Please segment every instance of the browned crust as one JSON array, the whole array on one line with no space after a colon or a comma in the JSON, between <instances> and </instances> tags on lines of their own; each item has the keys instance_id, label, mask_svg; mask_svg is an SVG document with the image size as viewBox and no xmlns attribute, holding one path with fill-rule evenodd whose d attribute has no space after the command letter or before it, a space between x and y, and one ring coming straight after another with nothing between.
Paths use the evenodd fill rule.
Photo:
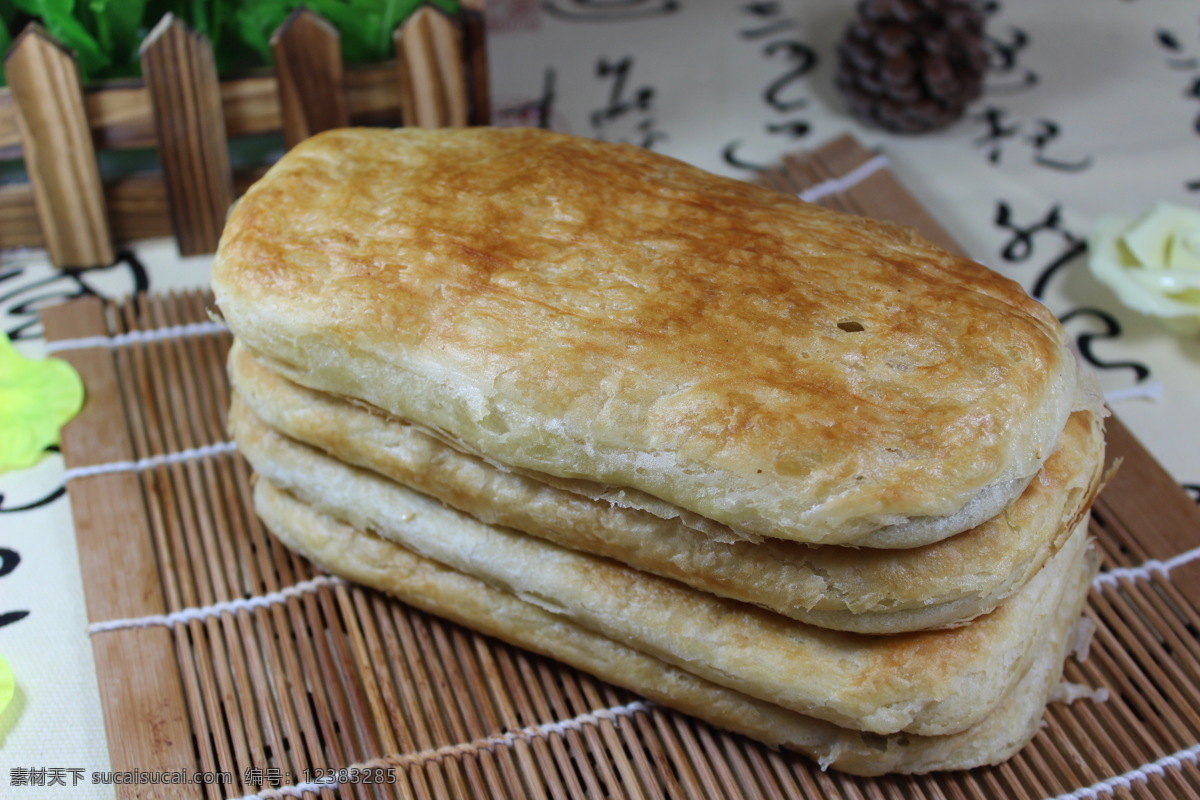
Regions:
<instances>
[{"instance_id":1,"label":"browned crust","mask_svg":"<svg viewBox=\"0 0 1200 800\"><path fill-rule=\"evenodd\" d=\"M362 399L445 432L465 447L519 467L641 490L747 533L811 541L849 542L907 515L947 515L994 481L1031 476L1049 453L1070 408L1074 370L1060 325L1013 281L923 240L909 229L837 213L635 148L530 130L475 129L448 131L343 130L322 134L294 149L245 195L229 219L213 274L219 307L237 334L291 377L316 388Z\"/></svg>"}]
</instances>

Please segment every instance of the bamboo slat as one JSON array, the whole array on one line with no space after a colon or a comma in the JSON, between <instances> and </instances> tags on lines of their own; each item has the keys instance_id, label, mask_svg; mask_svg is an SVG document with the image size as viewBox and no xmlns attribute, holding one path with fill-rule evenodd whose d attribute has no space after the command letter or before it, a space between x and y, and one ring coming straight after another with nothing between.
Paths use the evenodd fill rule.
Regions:
<instances>
[{"instance_id":1,"label":"bamboo slat","mask_svg":"<svg viewBox=\"0 0 1200 800\"><path fill-rule=\"evenodd\" d=\"M215 251L227 211L235 197L217 73L212 50L205 40L168 13L143 42L141 53L143 75L151 98L157 142L173 227L182 256Z\"/></svg>"},{"instance_id":2,"label":"bamboo slat","mask_svg":"<svg viewBox=\"0 0 1200 800\"><path fill-rule=\"evenodd\" d=\"M197 767L192 744L193 731L170 633L165 628L129 629L92 640L102 706L107 723L115 729L141 732L135 736L119 736L109 742L111 766L117 771L195 772ZM152 524L136 475L126 472L94 474L70 482L69 493L73 507L88 512L76 515L76 530L89 622L162 614L165 608L157 560L151 536ZM129 438L111 432L129 430L121 395L122 380L109 350L92 348L62 354L80 374L89 395L83 411L62 431L62 446L73 453L74 467L130 461L133 456ZM43 316L47 338L68 339L110 328L106 310L96 298L88 298L44 311ZM142 797L199 798L194 787L175 787L178 792L159 787L143 787Z\"/></svg>"},{"instance_id":3,"label":"bamboo slat","mask_svg":"<svg viewBox=\"0 0 1200 800\"><path fill-rule=\"evenodd\" d=\"M197 768L228 773L229 785L203 788L201 797L259 795L281 783L291 796L337 798L815 798L863 800L1037 800L1079 791L1078 797L1200 798L1200 620L1184 565L1169 571L1142 565L1200 548L1200 528L1184 494L1114 419L1109 420L1111 458L1122 458L1125 489L1100 495L1092 528L1106 570L1092 589L1086 617L1097 626L1088 656L1065 664L1067 681L1108 692L1108 699L1052 703L1031 746L1002 766L957 773L865 779L822 771L803 757L767 748L659 707L638 705L634 696L584 674L433 618L375 592L320 575L268 535L252 511L249 469L239 455L223 449L228 383L223 366L229 335L214 330L205 335L144 337L117 347L64 351L84 374L90 407L63 437L68 467L140 458L145 468L71 480L91 620L101 622L138 614L192 612L157 625L93 631L98 663L111 749L128 764L144 765L157 744L140 714L153 713L186 729L189 754ZM138 298L102 309L97 301L53 310L46 326L50 339L164 329L205 320L207 296L197 293ZM851 141L795 158L763 179L791 192L805 188L871 157ZM356 765L376 767L385 783L353 782L321 787L301 785L325 771ZM856 209L880 192L880 182L822 197L825 204ZM900 186L895 217L919 216ZM131 557L132 580L111 562ZM1147 508L1173 508L1149 522ZM169 697L173 716L153 705Z\"/></svg>"},{"instance_id":4,"label":"bamboo slat","mask_svg":"<svg viewBox=\"0 0 1200 800\"><path fill-rule=\"evenodd\" d=\"M307 9L300 7L274 32L271 43L277 77L284 141L289 148L306 138L321 131L348 125L350 118L345 95L343 67L339 34L331 25Z\"/></svg>"},{"instance_id":5,"label":"bamboo slat","mask_svg":"<svg viewBox=\"0 0 1200 800\"><path fill-rule=\"evenodd\" d=\"M427 127L465 126L468 122L469 111L468 76L464 60L463 36L457 21L433 6L421 6L393 33L400 84L400 105L402 118L406 126Z\"/></svg>"},{"instance_id":6,"label":"bamboo slat","mask_svg":"<svg viewBox=\"0 0 1200 800\"><path fill-rule=\"evenodd\" d=\"M12 95L19 107L16 116L39 225L53 264L62 267L79 267L111 264L115 256L107 222L100 176L82 99L79 76L73 57L49 37L39 24L30 24L16 40L5 60L5 71Z\"/></svg>"}]
</instances>

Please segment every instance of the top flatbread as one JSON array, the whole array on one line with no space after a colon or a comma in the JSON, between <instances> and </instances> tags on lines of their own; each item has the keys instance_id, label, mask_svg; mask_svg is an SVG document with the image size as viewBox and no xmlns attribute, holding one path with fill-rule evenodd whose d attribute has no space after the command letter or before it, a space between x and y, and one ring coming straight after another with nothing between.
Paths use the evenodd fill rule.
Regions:
<instances>
[{"instance_id":1,"label":"top flatbread","mask_svg":"<svg viewBox=\"0 0 1200 800\"><path fill-rule=\"evenodd\" d=\"M313 388L366 401L495 463L612 488L613 496L643 496L743 534L815 542L911 546L946 537L996 512L1015 497L1049 454L1072 406L1076 372L1060 325L1014 283L968 260L946 253L906 229L830 211L762 188L718 177L641 149L529 129L341 130L320 135L295 148L243 197L229 218L212 279L219 310L236 334L281 374Z\"/></svg>"}]
</instances>

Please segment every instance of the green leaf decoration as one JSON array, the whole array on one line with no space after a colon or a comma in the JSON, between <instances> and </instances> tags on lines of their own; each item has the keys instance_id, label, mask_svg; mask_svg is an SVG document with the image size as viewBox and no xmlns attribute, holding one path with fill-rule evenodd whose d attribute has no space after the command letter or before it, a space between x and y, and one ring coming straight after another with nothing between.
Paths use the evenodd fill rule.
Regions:
<instances>
[{"instance_id":1,"label":"green leaf decoration","mask_svg":"<svg viewBox=\"0 0 1200 800\"><path fill-rule=\"evenodd\" d=\"M49 446L58 444L60 428L78 413L83 404L84 388L80 377L66 361L54 358L38 360L26 358L16 351L6 335L0 333L0 472L33 466Z\"/></svg>"},{"instance_id":2,"label":"green leaf decoration","mask_svg":"<svg viewBox=\"0 0 1200 800\"><path fill-rule=\"evenodd\" d=\"M76 16L75 0L15 0L15 4L21 11L39 18L48 32L64 46L74 53L82 76L86 80L104 70L113 62L94 36ZM85 13L87 9L80 9L81 13Z\"/></svg>"},{"instance_id":3,"label":"green leaf decoration","mask_svg":"<svg viewBox=\"0 0 1200 800\"><path fill-rule=\"evenodd\" d=\"M141 37L145 31L143 18L146 8L146 0L91 0L89 6L96 20L98 29L103 31L102 43L109 52L114 64L135 61Z\"/></svg>"},{"instance_id":4,"label":"green leaf decoration","mask_svg":"<svg viewBox=\"0 0 1200 800\"><path fill-rule=\"evenodd\" d=\"M262 63L271 63L270 39L275 30L283 23L294 8L301 4L301 0L258 0L258 2L246 3L238 7L234 13L233 21L236 25L236 35L257 54Z\"/></svg>"},{"instance_id":5,"label":"green leaf decoration","mask_svg":"<svg viewBox=\"0 0 1200 800\"><path fill-rule=\"evenodd\" d=\"M351 64L383 61L394 57L392 31L417 8L427 3L453 14L459 7L459 0L0 0L0 48L5 47L29 19L37 19L56 40L74 52L84 83L101 79L137 76L140 71L139 49L143 39L166 12L173 14L212 42L216 62L222 74L271 64L270 37L291 12L303 5L325 18L340 33L344 60Z\"/></svg>"}]
</instances>

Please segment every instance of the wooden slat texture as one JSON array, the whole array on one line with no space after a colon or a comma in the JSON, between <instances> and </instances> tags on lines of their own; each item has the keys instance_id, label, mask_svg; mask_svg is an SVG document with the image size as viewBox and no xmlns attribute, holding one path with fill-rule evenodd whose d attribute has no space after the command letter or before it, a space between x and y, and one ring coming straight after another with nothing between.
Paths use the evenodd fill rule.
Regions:
<instances>
[{"instance_id":1,"label":"wooden slat texture","mask_svg":"<svg viewBox=\"0 0 1200 800\"><path fill-rule=\"evenodd\" d=\"M109 265L115 258L107 221L100 176L83 103L78 71L71 55L52 40L38 24L30 24L15 42L5 61L5 70L15 107L27 170L30 177L40 231L54 265L62 267L84 267Z\"/></svg>"},{"instance_id":2,"label":"wooden slat texture","mask_svg":"<svg viewBox=\"0 0 1200 800\"><path fill-rule=\"evenodd\" d=\"M104 185L104 201L107 209L113 237L116 242L129 242L173 235L172 221L167 204L166 188L160 176L153 175L131 176ZM0 186L0 250L45 247L45 241L32 204L32 189L27 185ZM264 167L236 172L234 176L234 191L239 195L266 172Z\"/></svg>"},{"instance_id":3,"label":"wooden slat texture","mask_svg":"<svg viewBox=\"0 0 1200 800\"><path fill-rule=\"evenodd\" d=\"M1124 454L1121 465L1097 505L1097 513L1104 517L1106 524L1138 532L1139 558L1165 560L1196 545L1196 532L1200 530L1200 504L1195 503L1180 487L1175 487L1165 469L1138 444L1135 437L1115 418L1110 418L1106 429L1110 448ZM1178 585L1200 586L1200 559L1177 567L1176 580ZM1196 608L1200 610L1200 592L1187 593ZM1158 491L1146 491L1146 476L1155 476L1151 485L1162 488Z\"/></svg>"},{"instance_id":4,"label":"wooden slat texture","mask_svg":"<svg viewBox=\"0 0 1200 800\"><path fill-rule=\"evenodd\" d=\"M29 184L0 186L0 250L6 250L22 248L44 248L46 242L41 228L33 198L32 188Z\"/></svg>"},{"instance_id":5,"label":"wooden slat texture","mask_svg":"<svg viewBox=\"0 0 1200 800\"><path fill-rule=\"evenodd\" d=\"M153 147L155 143L154 122L149 91L138 81L104 82L84 93L84 104L93 139L98 150ZM280 130L282 126L277 80L273 75L251 75L221 81L221 100L227 135L232 137L262 134ZM355 66L344 69L347 108L353 123L365 125L395 125L400 119L396 96L398 90L395 63ZM0 159L20 158L20 139L11 92L0 88Z\"/></svg>"},{"instance_id":6,"label":"wooden slat texture","mask_svg":"<svg viewBox=\"0 0 1200 800\"><path fill-rule=\"evenodd\" d=\"M302 7L291 14L273 35L271 42L278 84L279 101L285 143L289 148L318 132L348 125L350 118L345 96L340 36L332 26L312 12Z\"/></svg>"},{"instance_id":7,"label":"wooden slat texture","mask_svg":"<svg viewBox=\"0 0 1200 800\"><path fill-rule=\"evenodd\" d=\"M485 3L481 0L463 0L460 9L460 15L469 91L469 102L468 125L491 125L491 105L485 10Z\"/></svg>"},{"instance_id":8,"label":"wooden slat texture","mask_svg":"<svg viewBox=\"0 0 1200 800\"><path fill-rule=\"evenodd\" d=\"M433 6L421 6L393 33L400 84L400 104L402 118L406 126L434 128L439 127L464 126L468 123L468 79L464 59L462 32L456 20Z\"/></svg>"},{"instance_id":9,"label":"wooden slat texture","mask_svg":"<svg viewBox=\"0 0 1200 800\"><path fill-rule=\"evenodd\" d=\"M182 256L215 251L227 211L234 199L233 183L216 67L211 47L205 39L168 13L144 41L141 52L142 69L151 100L155 122L157 148L162 166L173 227Z\"/></svg>"},{"instance_id":10,"label":"wooden slat texture","mask_svg":"<svg viewBox=\"0 0 1200 800\"><path fill-rule=\"evenodd\" d=\"M101 684L118 692L105 706L111 748L152 748L146 726L135 721L146 664L173 665L175 711L190 723L197 768L229 772L231 785L202 794L214 798L258 793L276 783L299 784L321 771L357 764L391 766L377 776L390 783L349 783L291 795L334 798L817 798L865 800L1037 800L1100 785L1086 797L1200 799L1200 615L1182 570L1115 572L1200 547L1200 530L1183 510L1149 524L1124 493L1162 499L1182 493L1133 439L1118 431L1109 444L1130 487L1099 506L1092 528L1106 573L1093 587L1086 615L1097 628L1086 660L1067 660L1066 678L1076 684L1109 692L1108 699L1052 704L1031 746L1002 766L957 773L865 779L825 772L798 755L772 750L659 707L634 706L635 696L581 673L413 610L381 594L322 576L268 535L252 511L249 468L237 453L202 451L225 440L227 333L153 338L114 348L64 351L85 374L91 407L63 438L67 466L183 452L193 456L131 472L72 480L71 488L93 621L157 609L172 612L231 601L234 605L162 626L94 632ZM55 311L46 328L51 339L82 335L168 328L206 320L207 295L189 294L141 298L109 307L102 321L96 301ZM157 595L94 567L121 552L131 530L158 571ZM768 178L792 192L820 179L790 172ZM822 150L804 157L811 175L835 175ZM832 206L853 207L862 200L854 189L822 199ZM135 573L152 572L135 558Z\"/></svg>"},{"instance_id":11,"label":"wooden slat texture","mask_svg":"<svg viewBox=\"0 0 1200 800\"><path fill-rule=\"evenodd\" d=\"M115 771L197 771L192 742L192 728L170 633L164 627L145 630L130 629L92 640L101 700L106 721L112 730L139 731L137 736L117 736L109 741L110 762ZM157 554L151 538L151 522L136 475L125 472L88 476L70 482L69 493L73 508L88 510L83 514L76 513L76 530L89 622L161 614L165 610ZM112 432L129 430L122 394L124 376L119 375L111 353L102 347L67 352L62 355L81 375L88 395L83 411L62 431L62 452L73 466L83 466L128 461L134 457L129 438ZM100 300L87 298L68 305L49 309L42 314L47 338L66 339L108 333L112 328ZM138 798L200 798L196 787L142 786Z\"/></svg>"}]
</instances>

